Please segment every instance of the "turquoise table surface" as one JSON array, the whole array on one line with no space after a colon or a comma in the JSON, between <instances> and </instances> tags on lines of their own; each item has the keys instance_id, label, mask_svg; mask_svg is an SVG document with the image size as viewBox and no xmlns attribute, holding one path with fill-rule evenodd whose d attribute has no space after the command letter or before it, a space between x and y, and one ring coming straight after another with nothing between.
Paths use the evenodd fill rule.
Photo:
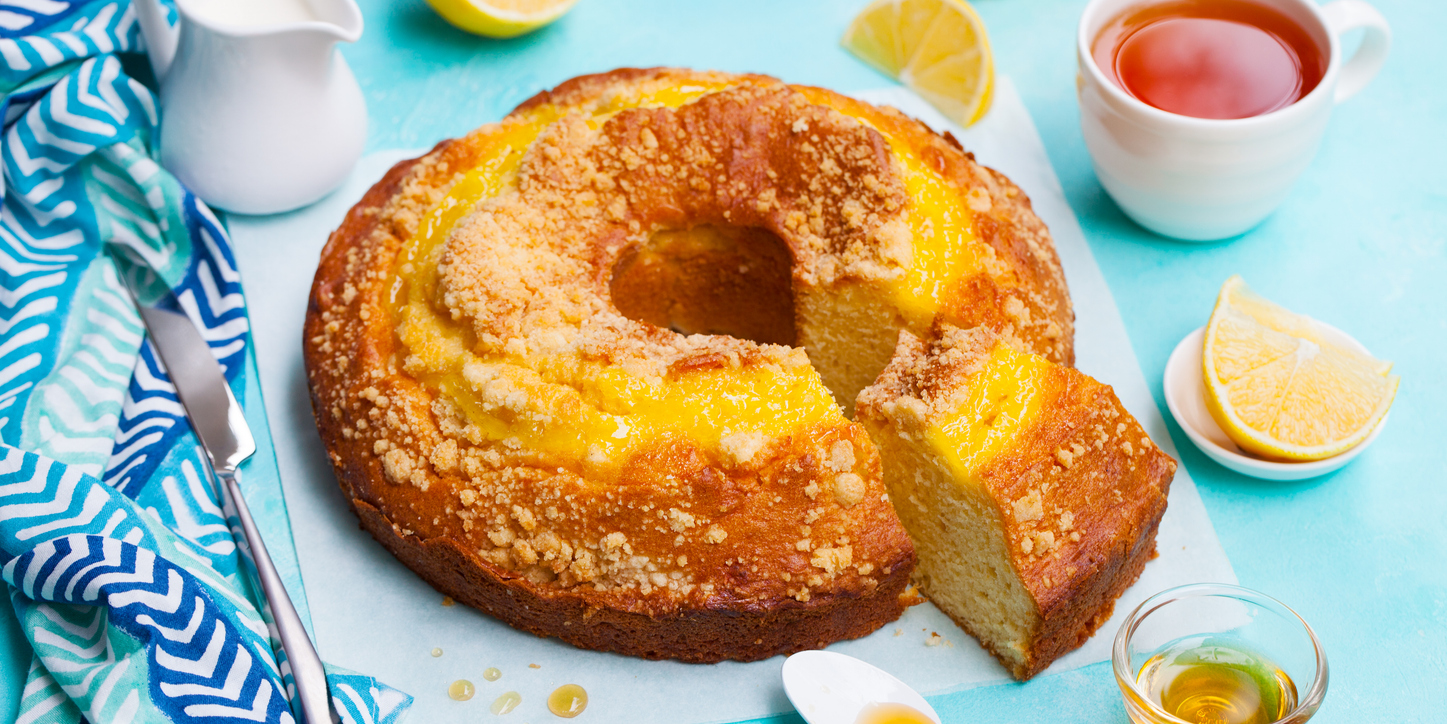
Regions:
<instances>
[{"instance_id":1,"label":"turquoise table surface","mask_svg":"<svg viewBox=\"0 0 1447 724\"><path fill-rule=\"evenodd\" d=\"M1362 93L1337 109L1320 153L1280 210L1257 229L1237 239L1212 245L1184 245L1155 236L1126 220L1095 179L1079 129L1075 92L1074 32L1084 0L977 0L974 4L989 28L999 71L1012 77L1037 125L1058 175L1119 305L1143 370L1164 412L1160 381L1168 354L1181 338L1206 320L1222 280L1237 272L1268 297L1348 331L1377 355L1394 361L1403 381L1388 426L1372 448L1337 474L1298 483L1267 483L1228 472L1200 454L1171 420L1171 433L1197 485L1241 583L1280 598L1314 626L1331 660L1331 685L1316 722L1440 722L1447 684L1447 442L1447 388L1438 372L1447 361L1447 42L1447 4L1433 0L1374 0L1394 28L1394 48L1380 76ZM423 147L496 119L525 98L574 75L625 66L675 65L761 73L850 92L891 83L843 52L836 41L864 1L808 2L804 0L584 0L559 23L522 39L495 41L469 36L446 25L420 0L363 0L367 28L361 41L342 49L366 93L371 119L369 150ZM1108 663L1030 681L982 688L935 700L946 722L1126 722ZM11 689L26 664L11 656L0 685ZM9 691L0 693L0 721L9 714Z\"/></svg>"},{"instance_id":2,"label":"turquoise table surface","mask_svg":"<svg viewBox=\"0 0 1447 724\"><path fill-rule=\"evenodd\" d=\"M1447 680L1447 389L1440 371L1447 362L1447 54L1447 3L1430 0L1373 0L1395 30L1391 57L1369 88L1337 109L1320 153L1280 210L1257 229L1232 241L1202 247L1171 242L1141 229L1122 215L1095 179L1080 131L1075 93L1075 29L1085 0L976 0L992 39L998 71L1012 77L1039 129L1050 157L1119 306L1143 369L1164 412L1160 382L1167 357L1179 340L1206 320L1222 281L1237 272L1268 297L1348 331L1379 356L1395 361L1403 380L1388 426L1372 448L1338 474L1298 483L1269 483L1234 474L1208 460L1171 421L1172 436L1197 484L1241 584L1281 598L1314 626L1327 650L1333 676L1318 722L1441 721ZM495 119L528 96L574 75L625 66L674 65L765 73L849 92L889 83L839 48L838 37L865 1L806 2L802 0L583 0L560 23L525 38L499 42L471 37L447 26L420 0L380 0L362 3L368 27L362 41L344 51L367 93L372 121L370 148L422 147ZM1108 663L1068 673L951 696L941 712L947 722L1126 721Z\"/></svg>"}]
</instances>

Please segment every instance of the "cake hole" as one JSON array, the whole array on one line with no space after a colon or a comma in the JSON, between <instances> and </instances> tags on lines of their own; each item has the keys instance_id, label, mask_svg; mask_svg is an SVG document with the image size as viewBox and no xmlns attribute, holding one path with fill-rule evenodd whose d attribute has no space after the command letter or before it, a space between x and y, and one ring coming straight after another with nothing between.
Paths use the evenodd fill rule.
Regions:
<instances>
[{"instance_id":1,"label":"cake hole","mask_svg":"<svg viewBox=\"0 0 1447 724\"><path fill-rule=\"evenodd\" d=\"M610 285L612 301L620 312L631 319L688 334L726 335L758 342L794 346L797 340L791 270L792 261L788 246L772 232L757 228L702 225L684 229L658 231L646 242L625 251L615 266Z\"/></svg>"}]
</instances>

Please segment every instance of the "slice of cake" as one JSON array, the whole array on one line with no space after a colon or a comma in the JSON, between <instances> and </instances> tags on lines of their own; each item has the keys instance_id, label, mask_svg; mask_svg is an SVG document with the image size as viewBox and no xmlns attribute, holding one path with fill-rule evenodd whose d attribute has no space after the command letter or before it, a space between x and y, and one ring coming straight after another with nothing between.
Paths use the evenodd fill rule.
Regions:
<instances>
[{"instance_id":1,"label":"slice of cake","mask_svg":"<svg viewBox=\"0 0 1447 724\"><path fill-rule=\"evenodd\" d=\"M929 599L992 652L1019 680L1027 679L1082 643L1110 616L1116 599L1155 554L1155 536L1176 464L1153 443L1108 387L1078 371L1019 350L1019 345L984 327L965 330L942 324L930 345L903 331L893 361L857 400L856 419L864 423L881 451L886 486L918 553L916 580Z\"/></svg>"}]
</instances>

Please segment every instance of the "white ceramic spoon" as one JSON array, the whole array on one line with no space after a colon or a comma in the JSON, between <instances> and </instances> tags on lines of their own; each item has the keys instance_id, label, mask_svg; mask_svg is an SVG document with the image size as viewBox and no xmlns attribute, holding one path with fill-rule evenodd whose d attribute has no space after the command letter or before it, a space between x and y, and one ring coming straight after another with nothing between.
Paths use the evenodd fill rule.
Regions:
<instances>
[{"instance_id":1,"label":"white ceramic spoon","mask_svg":"<svg viewBox=\"0 0 1447 724\"><path fill-rule=\"evenodd\" d=\"M784 689L792 704L808 724L855 724L865 706L877 703L903 704L918 710L936 724L940 724L940 718L922 696L897 678L870 664L844 654L813 650L793 654L784 663L782 673Z\"/></svg>"}]
</instances>

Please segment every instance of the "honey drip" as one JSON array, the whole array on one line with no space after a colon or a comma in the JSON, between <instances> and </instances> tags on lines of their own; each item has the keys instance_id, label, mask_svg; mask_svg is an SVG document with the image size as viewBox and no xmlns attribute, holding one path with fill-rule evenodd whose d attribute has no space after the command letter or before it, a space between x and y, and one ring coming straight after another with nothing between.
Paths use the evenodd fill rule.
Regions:
<instances>
[{"instance_id":1,"label":"honey drip","mask_svg":"<svg viewBox=\"0 0 1447 724\"><path fill-rule=\"evenodd\" d=\"M474 684L467 680L460 679L453 682L448 689L448 696L454 700L461 701L470 700L475 694L476 690Z\"/></svg>"},{"instance_id":2,"label":"honey drip","mask_svg":"<svg viewBox=\"0 0 1447 724\"><path fill-rule=\"evenodd\" d=\"M1297 706L1297 692L1294 682L1279 666L1263 656L1233 642L1213 637L1209 639L1189 639L1171 646L1145 662L1138 677L1138 686L1154 702L1170 714L1192 724L1270 724L1283 718Z\"/></svg>"},{"instance_id":3,"label":"honey drip","mask_svg":"<svg viewBox=\"0 0 1447 724\"><path fill-rule=\"evenodd\" d=\"M567 684L559 687L550 694L547 701L549 710L557 716L564 718L572 718L581 714L588 704L588 697L586 692L581 686L574 684Z\"/></svg>"},{"instance_id":4,"label":"honey drip","mask_svg":"<svg viewBox=\"0 0 1447 724\"><path fill-rule=\"evenodd\" d=\"M492 704L490 709L493 714L498 715L504 715L514 710L521 703L522 699L519 693L515 691L509 691L497 697Z\"/></svg>"},{"instance_id":5,"label":"honey drip","mask_svg":"<svg viewBox=\"0 0 1447 724\"><path fill-rule=\"evenodd\" d=\"M500 679L503 673L497 668L493 667L490 667L485 669L482 675L485 680L490 682L494 682Z\"/></svg>"},{"instance_id":6,"label":"honey drip","mask_svg":"<svg viewBox=\"0 0 1447 724\"><path fill-rule=\"evenodd\" d=\"M860 712L854 724L934 724L933 720L919 710L904 704L894 703L876 703L867 704Z\"/></svg>"}]
</instances>

